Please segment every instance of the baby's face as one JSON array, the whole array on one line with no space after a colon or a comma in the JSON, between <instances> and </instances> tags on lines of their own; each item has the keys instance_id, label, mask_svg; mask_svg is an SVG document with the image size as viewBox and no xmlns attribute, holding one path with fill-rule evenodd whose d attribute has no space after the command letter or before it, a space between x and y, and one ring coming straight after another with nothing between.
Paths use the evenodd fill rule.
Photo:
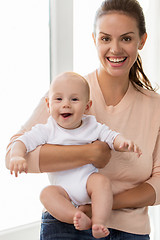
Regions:
<instances>
[{"instance_id":1,"label":"baby's face","mask_svg":"<svg viewBox=\"0 0 160 240\"><path fill-rule=\"evenodd\" d=\"M87 107L88 101L86 86L82 79L77 76L62 75L62 76L57 78L51 86L49 98L49 105L50 113L57 123L62 127L68 129L73 129L79 127L81 124L81 120L84 113Z\"/></svg>"}]
</instances>

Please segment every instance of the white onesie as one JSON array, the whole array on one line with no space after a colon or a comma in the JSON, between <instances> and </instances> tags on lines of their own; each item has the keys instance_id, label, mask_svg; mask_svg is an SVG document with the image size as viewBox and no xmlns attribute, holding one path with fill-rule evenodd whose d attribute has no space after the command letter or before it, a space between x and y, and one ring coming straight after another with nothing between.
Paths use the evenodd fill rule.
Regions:
<instances>
[{"instance_id":1,"label":"white onesie","mask_svg":"<svg viewBox=\"0 0 160 240\"><path fill-rule=\"evenodd\" d=\"M82 125L75 129L65 129L59 126L51 116L48 118L48 122L45 124L38 124L32 128L29 132L27 132L16 140L22 141L25 145L27 149L27 153L33 150L39 145L47 144L72 145L82 145L90 143L97 140L103 141L107 143L111 149L114 149L113 144L114 139L119 133L111 130L105 125L97 122L95 117L88 115L84 115L82 119ZM77 205L82 205L90 203L91 201L86 189L86 185L89 175L95 172L98 172L98 169L91 164L88 164L81 167L69 170L48 173L49 180L51 185L58 185L64 188L67 193L72 201Z\"/></svg>"}]
</instances>

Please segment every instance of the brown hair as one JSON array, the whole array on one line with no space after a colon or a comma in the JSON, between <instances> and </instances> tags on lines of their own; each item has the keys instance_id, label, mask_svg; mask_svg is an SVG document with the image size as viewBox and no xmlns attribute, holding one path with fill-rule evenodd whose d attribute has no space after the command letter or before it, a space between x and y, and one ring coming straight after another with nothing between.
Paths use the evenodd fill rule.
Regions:
<instances>
[{"instance_id":1,"label":"brown hair","mask_svg":"<svg viewBox=\"0 0 160 240\"><path fill-rule=\"evenodd\" d=\"M142 8L137 0L106 0L104 1L103 1L99 9L97 10L94 22L94 33L96 36L96 30L97 20L104 15L112 11L116 11L121 12L129 16L134 18L137 22L140 37L142 37L144 33L146 33L145 19ZM140 55L138 53L137 59L130 70L129 77L130 80L136 88L136 85L145 88L149 90L154 91L154 90L149 80L143 71L142 62Z\"/></svg>"}]
</instances>

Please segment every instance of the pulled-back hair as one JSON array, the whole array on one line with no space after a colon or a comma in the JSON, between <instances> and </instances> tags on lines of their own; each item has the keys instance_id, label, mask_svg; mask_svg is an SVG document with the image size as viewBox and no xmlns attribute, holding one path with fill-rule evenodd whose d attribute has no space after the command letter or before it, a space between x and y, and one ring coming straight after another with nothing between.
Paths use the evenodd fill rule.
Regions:
<instances>
[{"instance_id":1,"label":"pulled-back hair","mask_svg":"<svg viewBox=\"0 0 160 240\"><path fill-rule=\"evenodd\" d=\"M135 19L136 20L139 31L139 36L142 37L146 32L145 19L142 8L137 0L107 0L103 1L99 9L97 10L94 22L94 33L96 37L96 32L97 22L99 18L111 12L120 12ZM136 84L137 85L146 89L154 91L149 80L143 71L142 62L140 55L138 53L137 59L130 70L129 77L130 80L136 88Z\"/></svg>"}]
</instances>

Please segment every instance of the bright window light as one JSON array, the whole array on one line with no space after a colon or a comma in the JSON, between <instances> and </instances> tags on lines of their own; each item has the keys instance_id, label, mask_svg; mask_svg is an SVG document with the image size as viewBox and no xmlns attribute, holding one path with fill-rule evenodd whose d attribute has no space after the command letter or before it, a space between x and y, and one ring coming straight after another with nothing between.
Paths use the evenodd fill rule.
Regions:
<instances>
[{"instance_id":1,"label":"bright window light","mask_svg":"<svg viewBox=\"0 0 160 240\"><path fill-rule=\"evenodd\" d=\"M94 17L97 9L100 5L102 1L103 0L84 0L78 1L80 0L74 0L74 18L73 25L74 37L73 35L74 41L74 71L79 73L80 74L84 75L96 69L99 64L95 47L93 41L92 37L93 27Z\"/></svg>"},{"instance_id":2,"label":"bright window light","mask_svg":"<svg viewBox=\"0 0 160 240\"><path fill-rule=\"evenodd\" d=\"M1 31L0 52L0 77L1 81L0 94L0 100L1 118L0 131L1 135L0 142L0 172L1 194L0 200L1 208L0 231L6 229L32 222L40 220L41 217L42 207L39 200L39 194L44 185L49 183L47 177L42 174L21 174L20 177L16 178L10 175L4 164L5 150L11 136L16 133L30 116L40 99L48 89L49 85L49 2L42 0L29 0L25 1L19 0L9 0L5 1L0 1L0 27Z\"/></svg>"}]
</instances>

